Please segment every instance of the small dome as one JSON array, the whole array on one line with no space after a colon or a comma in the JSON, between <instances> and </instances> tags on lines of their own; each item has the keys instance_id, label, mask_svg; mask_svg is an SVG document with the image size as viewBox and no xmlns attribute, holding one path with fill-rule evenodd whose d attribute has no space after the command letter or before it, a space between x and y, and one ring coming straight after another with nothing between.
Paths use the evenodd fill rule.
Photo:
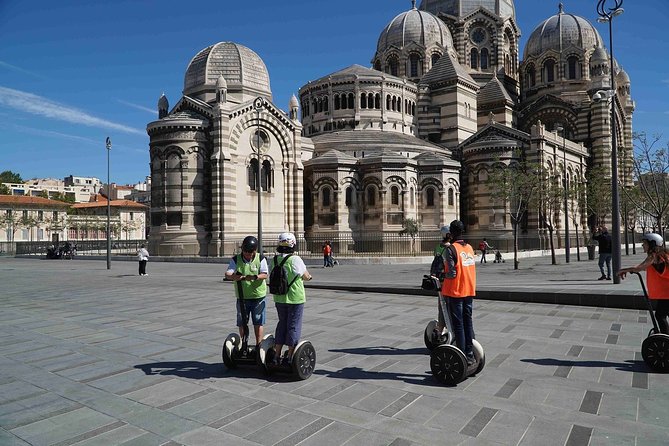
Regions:
<instances>
[{"instance_id":1,"label":"small dome","mask_svg":"<svg viewBox=\"0 0 669 446\"><path fill-rule=\"evenodd\" d=\"M217 81L216 85L217 89L226 89L227 87L227 82L224 77L223 75L220 75L217 80Z\"/></svg>"},{"instance_id":2,"label":"small dome","mask_svg":"<svg viewBox=\"0 0 669 446\"><path fill-rule=\"evenodd\" d=\"M163 93L159 99L158 104L158 109L167 109L169 108L169 104L167 99L164 93Z\"/></svg>"},{"instance_id":3,"label":"small dome","mask_svg":"<svg viewBox=\"0 0 669 446\"><path fill-rule=\"evenodd\" d=\"M590 57L590 65L608 64L609 60L608 54L603 47L597 47Z\"/></svg>"},{"instance_id":4,"label":"small dome","mask_svg":"<svg viewBox=\"0 0 669 446\"><path fill-rule=\"evenodd\" d=\"M525 47L524 58L538 56L543 53L550 50L560 52L564 49L574 46L585 51L603 47L601 36L589 21L581 17L564 13L561 6L559 13L547 19L535 28L528 40Z\"/></svg>"},{"instance_id":5,"label":"small dome","mask_svg":"<svg viewBox=\"0 0 669 446\"><path fill-rule=\"evenodd\" d=\"M632 82L631 81L627 73L622 69L620 69L616 76L616 83L619 85L629 84Z\"/></svg>"},{"instance_id":6,"label":"small dome","mask_svg":"<svg viewBox=\"0 0 669 446\"><path fill-rule=\"evenodd\" d=\"M213 87L221 75L224 77L230 89L239 89L243 88L266 94L271 96L269 76L267 69L262 59L252 50L242 45L231 42L219 42L200 51L190 62L186 71L184 83L184 94L188 95L193 91L199 91L205 86Z\"/></svg>"},{"instance_id":7,"label":"small dome","mask_svg":"<svg viewBox=\"0 0 669 446\"><path fill-rule=\"evenodd\" d=\"M428 12L417 10L415 7L410 10L397 15L383 30L378 40L377 49L377 54L382 53L391 46L395 46L401 48L410 43L415 42L427 48L435 43L448 50L453 48L453 40L450 32L444 22L432 14Z\"/></svg>"},{"instance_id":8,"label":"small dome","mask_svg":"<svg viewBox=\"0 0 669 446\"><path fill-rule=\"evenodd\" d=\"M482 7L486 9L490 12L505 19L509 17L515 18L515 9L513 0L422 0L420 9L436 15L442 13L460 18L468 15Z\"/></svg>"},{"instance_id":9,"label":"small dome","mask_svg":"<svg viewBox=\"0 0 669 446\"><path fill-rule=\"evenodd\" d=\"M298 101L295 95L293 94L290 99L289 102L289 108L295 108L299 106Z\"/></svg>"}]
</instances>

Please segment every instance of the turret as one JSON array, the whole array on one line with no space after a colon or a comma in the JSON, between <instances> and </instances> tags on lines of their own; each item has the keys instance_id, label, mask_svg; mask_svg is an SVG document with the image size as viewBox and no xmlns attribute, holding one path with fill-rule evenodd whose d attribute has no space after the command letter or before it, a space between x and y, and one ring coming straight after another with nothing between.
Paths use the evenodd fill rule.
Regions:
<instances>
[{"instance_id":1,"label":"turret","mask_svg":"<svg viewBox=\"0 0 669 446\"><path fill-rule=\"evenodd\" d=\"M169 104L167 99L164 93L163 93L159 99L158 104L158 115L159 119L161 119L168 115Z\"/></svg>"},{"instance_id":2,"label":"turret","mask_svg":"<svg viewBox=\"0 0 669 446\"><path fill-rule=\"evenodd\" d=\"M227 82L224 77L220 75L217 80L216 87L216 99L217 103L223 103L227 102Z\"/></svg>"},{"instance_id":3,"label":"turret","mask_svg":"<svg viewBox=\"0 0 669 446\"><path fill-rule=\"evenodd\" d=\"M289 104L289 116L291 120L298 120L298 101L295 95L293 94L290 99Z\"/></svg>"}]
</instances>

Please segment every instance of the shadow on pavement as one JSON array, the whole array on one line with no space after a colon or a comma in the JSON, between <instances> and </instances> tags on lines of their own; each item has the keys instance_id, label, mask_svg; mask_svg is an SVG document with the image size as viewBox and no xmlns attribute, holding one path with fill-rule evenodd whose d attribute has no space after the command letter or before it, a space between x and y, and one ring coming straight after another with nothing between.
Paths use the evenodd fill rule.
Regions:
<instances>
[{"instance_id":1,"label":"shadow on pavement","mask_svg":"<svg viewBox=\"0 0 669 446\"><path fill-rule=\"evenodd\" d=\"M197 361L172 361L168 362L158 362L135 365L134 368L142 370L147 375L163 375L176 376L191 379L196 379L219 378L230 376L230 370L220 363L209 364Z\"/></svg>"},{"instance_id":2,"label":"shadow on pavement","mask_svg":"<svg viewBox=\"0 0 669 446\"><path fill-rule=\"evenodd\" d=\"M450 387L440 383L429 374L413 374L403 373L381 372L366 371L358 367L346 367L337 371L314 370L314 374L335 378L343 379L364 380L400 380L410 384L438 387Z\"/></svg>"},{"instance_id":3,"label":"shadow on pavement","mask_svg":"<svg viewBox=\"0 0 669 446\"><path fill-rule=\"evenodd\" d=\"M385 355L389 356L400 355L425 355L429 353L426 348L419 348L401 349L385 346L379 346L377 347L361 347L345 349L330 349L327 351L334 352L345 353L359 355Z\"/></svg>"},{"instance_id":4,"label":"shadow on pavement","mask_svg":"<svg viewBox=\"0 0 669 446\"><path fill-rule=\"evenodd\" d=\"M616 370L631 372L642 372L647 373L651 370L648 369L643 361L631 360L623 362L593 361L562 360L553 358L542 358L532 359L527 358L519 360L521 361L543 366L556 366L579 367L589 367L616 368Z\"/></svg>"}]
</instances>

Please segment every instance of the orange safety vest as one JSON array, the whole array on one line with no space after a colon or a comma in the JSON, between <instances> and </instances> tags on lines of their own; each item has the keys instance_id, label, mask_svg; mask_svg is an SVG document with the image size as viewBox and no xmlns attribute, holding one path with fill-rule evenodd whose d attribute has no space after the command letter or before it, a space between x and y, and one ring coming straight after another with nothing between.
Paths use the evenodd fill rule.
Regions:
<instances>
[{"instance_id":1,"label":"orange safety vest","mask_svg":"<svg viewBox=\"0 0 669 446\"><path fill-rule=\"evenodd\" d=\"M476 277L475 266L476 262L473 248L468 244L464 244L457 242L450 245L455 249L457 256L457 262L455 265L456 275L454 279L444 278L442 286L442 295L457 298L462 298L476 295Z\"/></svg>"},{"instance_id":2,"label":"orange safety vest","mask_svg":"<svg viewBox=\"0 0 669 446\"><path fill-rule=\"evenodd\" d=\"M647 277L648 294L650 299L659 300L669 300L669 265L666 265L662 274L658 273L654 266L652 265L646 269Z\"/></svg>"}]
</instances>

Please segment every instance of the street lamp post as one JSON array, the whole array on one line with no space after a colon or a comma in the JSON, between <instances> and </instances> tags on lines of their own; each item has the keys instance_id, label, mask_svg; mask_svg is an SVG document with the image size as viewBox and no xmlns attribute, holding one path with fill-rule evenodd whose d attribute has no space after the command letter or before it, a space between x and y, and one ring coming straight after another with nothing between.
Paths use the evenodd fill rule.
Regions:
<instances>
[{"instance_id":1,"label":"street lamp post","mask_svg":"<svg viewBox=\"0 0 669 446\"><path fill-rule=\"evenodd\" d=\"M558 125L557 130L562 132L563 144L563 181L564 203L564 214L565 222L564 226L565 230L565 263L570 263L570 239L569 222L568 199L568 181L567 176L566 153L566 128Z\"/></svg>"},{"instance_id":2,"label":"street lamp post","mask_svg":"<svg viewBox=\"0 0 669 446\"><path fill-rule=\"evenodd\" d=\"M253 105L258 114L256 136L257 168L256 184L258 196L257 212L258 240L258 251L261 255L263 253L262 232L262 215L261 192L262 189L261 184L261 146L262 144L260 130L260 113L263 107L264 101L263 97L257 97L254 101Z\"/></svg>"},{"instance_id":3,"label":"street lamp post","mask_svg":"<svg viewBox=\"0 0 669 446\"><path fill-rule=\"evenodd\" d=\"M614 0L615 4L612 8L607 8L606 5L607 0L599 0L597 6L597 11L599 15L598 21L602 23L608 23L609 27L610 72L611 104L611 146L612 150L611 161L612 174L611 178L612 202L612 207L611 211L612 215L612 251L613 283L620 284L621 279L618 275L621 264L620 216L620 211L618 185L618 162L616 128L615 98L616 92L615 86L614 63L612 21L614 17L624 13L622 6L624 0Z\"/></svg>"},{"instance_id":4,"label":"street lamp post","mask_svg":"<svg viewBox=\"0 0 669 446\"><path fill-rule=\"evenodd\" d=\"M106 139L107 159L107 212L107 225L106 229L107 247L106 259L107 261L107 270L111 269L111 243L110 234L111 236L110 227L110 153L112 145L111 140L108 136Z\"/></svg>"}]
</instances>

